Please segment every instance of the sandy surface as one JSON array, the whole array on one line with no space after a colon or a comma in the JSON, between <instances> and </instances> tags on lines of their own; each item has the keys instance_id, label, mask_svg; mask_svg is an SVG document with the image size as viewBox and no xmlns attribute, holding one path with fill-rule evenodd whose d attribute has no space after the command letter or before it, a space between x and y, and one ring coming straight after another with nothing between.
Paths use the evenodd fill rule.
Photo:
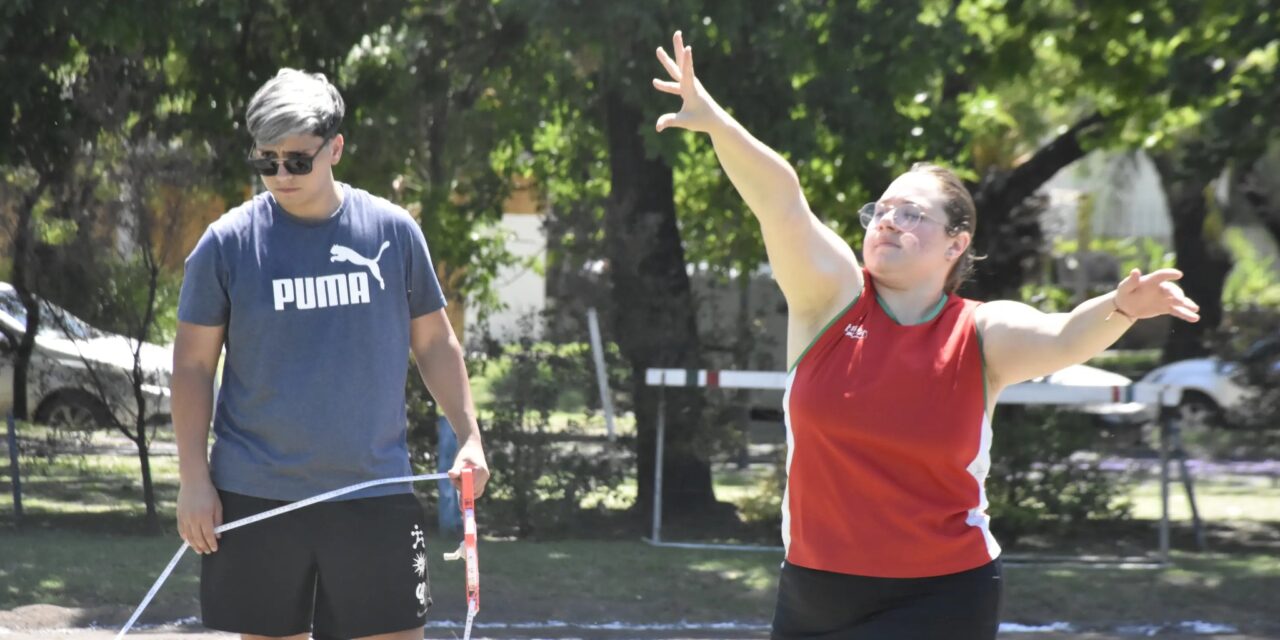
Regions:
<instances>
[{"instance_id":1,"label":"sandy surface","mask_svg":"<svg viewBox=\"0 0 1280 640\"><path fill-rule=\"evenodd\" d=\"M130 612L122 607L104 607L83 609L43 605L30 605L0 612L0 640L48 640L56 638L104 640L113 638ZM509 640L539 638L566 640L576 638L610 640L628 638L648 640L715 640L768 638L767 630L757 624L738 629L713 630L705 629L638 630L609 628L607 624L587 628L577 627L527 628L494 626L497 621L484 620L483 613L474 635L475 639ZM236 635L204 630L192 618L175 624L148 627L133 631L127 636L147 640L226 640ZM1144 636L1131 633L1092 633L1023 632L1001 634L1001 640L1132 640ZM1151 636L1164 640L1279 640L1280 635L1223 634L1185 634L1164 632ZM462 626L433 621L424 634L426 638L456 639L462 637Z\"/></svg>"},{"instance_id":2,"label":"sandy surface","mask_svg":"<svg viewBox=\"0 0 1280 640\"><path fill-rule=\"evenodd\" d=\"M628 638L648 640L725 640L737 638L755 640L767 637L767 633L728 635L637 635L633 633L594 632L588 633L567 631L560 635L542 633L535 635L518 634L501 636L482 633L473 634L473 639L513 640L517 638L541 638L563 640L582 638L609 640ZM57 630L10 632L0 631L0 638L7 640L50 640L56 638L73 638L89 640L112 640L115 636L115 631L72 629L68 630ZM197 631L182 631L157 629L130 633L127 637L148 640L224 640L237 637L231 634ZM1025 639L1030 640L1134 640L1139 636L1108 634L1074 634L1002 634L1001 640ZM1277 636L1233 635L1198 635L1192 636L1159 634L1156 638L1163 640L1274 640ZM461 638L461 628L454 632L438 630L429 630L425 638Z\"/></svg>"}]
</instances>

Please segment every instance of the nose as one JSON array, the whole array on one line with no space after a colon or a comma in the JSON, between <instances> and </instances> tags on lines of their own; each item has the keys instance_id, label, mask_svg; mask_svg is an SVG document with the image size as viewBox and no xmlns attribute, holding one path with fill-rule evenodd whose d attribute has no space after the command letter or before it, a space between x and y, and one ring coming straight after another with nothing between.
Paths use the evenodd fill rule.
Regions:
<instances>
[{"instance_id":1,"label":"nose","mask_svg":"<svg viewBox=\"0 0 1280 640\"><path fill-rule=\"evenodd\" d=\"M886 229L901 230L896 224L896 209L891 209L882 214L877 216L875 226L882 229Z\"/></svg>"}]
</instances>

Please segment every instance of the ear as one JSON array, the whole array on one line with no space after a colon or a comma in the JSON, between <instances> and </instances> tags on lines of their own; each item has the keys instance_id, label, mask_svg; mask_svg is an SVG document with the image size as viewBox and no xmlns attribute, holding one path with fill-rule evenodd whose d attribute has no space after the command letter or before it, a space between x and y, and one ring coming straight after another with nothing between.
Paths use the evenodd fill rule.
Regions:
<instances>
[{"instance_id":1,"label":"ear","mask_svg":"<svg viewBox=\"0 0 1280 640\"><path fill-rule=\"evenodd\" d=\"M339 164L343 153L345 142L344 138L342 134L337 134L330 143L331 151L331 165L335 165Z\"/></svg>"},{"instance_id":2,"label":"ear","mask_svg":"<svg viewBox=\"0 0 1280 640\"><path fill-rule=\"evenodd\" d=\"M948 260L954 260L963 255L970 245L971 241L971 234L965 231L950 237L945 251L945 255Z\"/></svg>"}]
</instances>

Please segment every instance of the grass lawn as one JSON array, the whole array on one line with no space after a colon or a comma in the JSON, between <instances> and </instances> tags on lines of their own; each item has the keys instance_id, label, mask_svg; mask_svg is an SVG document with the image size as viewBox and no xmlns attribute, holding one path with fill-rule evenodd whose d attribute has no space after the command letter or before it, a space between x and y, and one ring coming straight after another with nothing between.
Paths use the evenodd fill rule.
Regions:
<instances>
[{"instance_id":1,"label":"grass lawn","mask_svg":"<svg viewBox=\"0 0 1280 640\"><path fill-rule=\"evenodd\" d=\"M520 542L485 540L480 547L485 618L491 621L666 622L744 621L763 623L769 619L780 554L654 548L639 541ZM1016 566L1007 568L1006 621L1033 623L1065 621L1088 626L1206 620L1256 631L1273 631L1275 594L1280 592L1280 559L1270 554L1196 555L1177 553L1173 568L1158 570L1082 569ZM144 593L180 542L175 536L101 536L80 532L0 533L0 610L40 603L79 608L104 607L97 620L105 625L120 621ZM197 558L189 554L158 596L144 620L162 622L197 615ZM431 567L437 619L458 619L463 612L462 565L435 559Z\"/></svg>"},{"instance_id":2,"label":"grass lawn","mask_svg":"<svg viewBox=\"0 0 1280 640\"><path fill-rule=\"evenodd\" d=\"M92 455L24 459L25 529L14 528L8 474L0 485L0 611L36 603L95 610L85 621L111 625L124 619L180 544L172 525L176 485L176 463L171 453L152 456L163 533L147 535L140 523L142 512L136 457L126 447L102 450ZM518 541L485 539L480 550L486 619L491 621L664 622L703 622L733 620L762 623L769 620L780 554L655 548L620 533L611 540ZM1234 530L1260 529L1269 532L1271 545L1236 545L1231 553L1175 553L1173 567L1160 570L1083 569L1048 566L1008 566L1004 620L1028 623L1065 621L1088 626L1206 620L1269 633L1280 621L1274 610L1280 587L1280 557L1275 532L1280 531L1280 489L1267 480L1240 477L1198 482L1197 495L1203 516L1216 527ZM158 596L145 620L161 622L197 615L198 558L189 554ZM431 565L437 619L459 619L463 611L461 564L443 562L438 554L453 546L437 540ZM717 495L737 504L758 493L755 474L716 469ZM1148 520L1158 514L1159 485L1147 480L1134 485L1129 495L1136 518ZM1186 502L1179 485L1172 486L1174 518L1186 519ZM1139 522L1141 544L1147 549L1149 527ZM622 496L634 495L634 483Z\"/></svg>"},{"instance_id":3,"label":"grass lawn","mask_svg":"<svg viewBox=\"0 0 1280 640\"><path fill-rule=\"evenodd\" d=\"M1237 476L1216 478L1209 480L1198 480L1193 484L1197 505L1201 518L1211 522L1234 521L1253 521L1280 522L1280 485L1270 478ZM1133 504L1133 517L1143 519L1155 519L1160 516L1161 500L1159 480L1151 479L1142 482L1131 488L1128 497ZM1190 504L1181 484L1176 481L1170 484L1170 515L1173 520L1188 521L1191 517Z\"/></svg>"}]
</instances>

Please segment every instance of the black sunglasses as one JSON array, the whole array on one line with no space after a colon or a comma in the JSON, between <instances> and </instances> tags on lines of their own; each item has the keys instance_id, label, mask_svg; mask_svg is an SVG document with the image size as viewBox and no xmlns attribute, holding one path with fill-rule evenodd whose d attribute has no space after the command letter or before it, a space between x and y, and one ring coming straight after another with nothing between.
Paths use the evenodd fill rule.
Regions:
<instances>
[{"instance_id":1,"label":"black sunglasses","mask_svg":"<svg viewBox=\"0 0 1280 640\"><path fill-rule=\"evenodd\" d=\"M331 139L327 137L315 152L309 156L289 156L284 158L260 157L254 156L252 151L246 160L249 165L263 176L275 176L278 172L278 167L283 164L287 172L292 175L307 175L312 171L314 159L320 154Z\"/></svg>"}]
</instances>

